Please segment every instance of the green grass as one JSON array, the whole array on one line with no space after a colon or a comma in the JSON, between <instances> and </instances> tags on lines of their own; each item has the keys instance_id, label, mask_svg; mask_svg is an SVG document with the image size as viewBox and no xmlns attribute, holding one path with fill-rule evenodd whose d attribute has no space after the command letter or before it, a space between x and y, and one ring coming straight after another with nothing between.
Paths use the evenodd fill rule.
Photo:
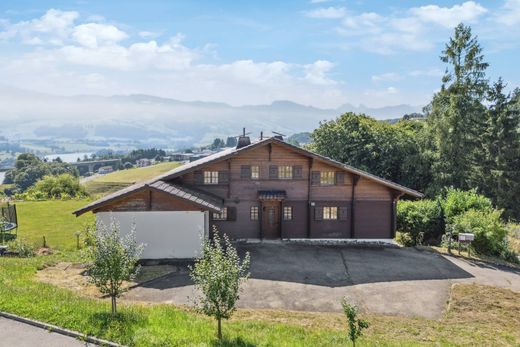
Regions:
<instances>
[{"instance_id":1,"label":"green grass","mask_svg":"<svg viewBox=\"0 0 520 347\"><path fill-rule=\"evenodd\" d=\"M84 206L89 203L89 200L73 200L61 201L58 200L54 201L30 201L16 202L19 223L18 236L41 248L43 241L43 236L46 236L47 245L53 248L65 250L75 249L76 245L76 238L74 233L78 231L82 231L85 223L93 221L95 217L91 214L85 214L79 217L72 214L73 211Z\"/></svg>"},{"instance_id":2,"label":"green grass","mask_svg":"<svg viewBox=\"0 0 520 347\"><path fill-rule=\"evenodd\" d=\"M345 336L345 320L340 313L313 313L261 310L238 310L232 320L223 322L223 332L226 339L221 345L215 340L215 324L213 320L190 311L169 305L144 305L123 303L119 305L120 315L113 319L108 313L110 309L108 300L89 299L78 295L68 290L35 281L34 276L37 270L47 265L61 261L72 261L78 257L77 252L27 259L9 258L0 258L0 310L43 321L131 346L333 346L348 346ZM359 346L418 346L422 345L441 346L517 346L520 342L520 318L518 314L520 307L520 294L507 290L484 286L459 284L455 286L450 299L448 311L442 319L434 320L376 315L363 315L371 324L365 335L359 342Z\"/></svg>"},{"instance_id":3,"label":"green grass","mask_svg":"<svg viewBox=\"0 0 520 347\"><path fill-rule=\"evenodd\" d=\"M102 194L102 195L111 193L137 182L144 181L169 171L181 164L174 162L166 162L142 168L136 168L125 170L121 170L105 175L97 177L89 181L84 184L85 188L89 194L94 195Z\"/></svg>"}]
</instances>

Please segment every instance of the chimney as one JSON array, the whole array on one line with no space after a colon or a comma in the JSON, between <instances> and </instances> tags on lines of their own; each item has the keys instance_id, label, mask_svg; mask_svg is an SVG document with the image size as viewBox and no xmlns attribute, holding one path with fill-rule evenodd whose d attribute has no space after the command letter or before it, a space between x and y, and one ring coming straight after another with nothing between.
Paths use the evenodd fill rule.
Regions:
<instances>
[{"instance_id":1,"label":"chimney","mask_svg":"<svg viewBox=\"0 0 520 347\"><path fill-rule=\"evenodd\" d=\"M251 144L250 138L246 134L245 128L243 128L243 134L239 136L236 148L238 149L247 146Z\"/></svg>"},{"instance_id":2,"label":"chimney","mask_svg":"<svg viewBox=\"0 0 520 347\"><path fill-rule=\"evenodd\" d=\"M263 131L261 131L260 134L260 140L263 140Z\"/></svg>"}]
</instances>

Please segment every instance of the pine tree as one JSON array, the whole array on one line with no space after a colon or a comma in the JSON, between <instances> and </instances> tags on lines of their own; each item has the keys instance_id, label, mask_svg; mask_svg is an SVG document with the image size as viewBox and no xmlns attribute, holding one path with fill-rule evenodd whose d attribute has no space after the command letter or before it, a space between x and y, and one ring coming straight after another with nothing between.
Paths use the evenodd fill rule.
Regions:
<instances>
[{"instance_id":1,"label":"pine tree","mask_svg":"<svg viewBox=\"0 0 520 347\"><path fill-rule=\"evenodd\" d=\"M455 29L454 35L446 46L440 57L448 66L442 80L443 84L440 91L435 95L431 103L425 110L433 139L432 144L437 157L433 168L436 185L438 189L444 186L454 186L458 188L468 189L472 186L471 175L480 144L479 138L483 130L485 114L485 108L482 103L486 93L488 83L485 76L485 71L488 65L484 60L481 48L476 38L471 34L471 28L460 23Z\"/></svg>"},{"instance_id":2,"label":"pine tree","mask_svg":"<svg viewBox=\"0 0 520 347\"><path fill-rule=\"evenodd\" d=\"M490 197L497 206L506 210L506 215L520 220L520 136L519 132L520 120L520 90L516 90L512 96L504 92L506 86L500 78L489 90L487 94L487 99L489 106L486 113L485 128L481 141L482 145L482 158L478 170L477 176L480 176L479 185L484 194Z\"/></svg>"}]
</instances>

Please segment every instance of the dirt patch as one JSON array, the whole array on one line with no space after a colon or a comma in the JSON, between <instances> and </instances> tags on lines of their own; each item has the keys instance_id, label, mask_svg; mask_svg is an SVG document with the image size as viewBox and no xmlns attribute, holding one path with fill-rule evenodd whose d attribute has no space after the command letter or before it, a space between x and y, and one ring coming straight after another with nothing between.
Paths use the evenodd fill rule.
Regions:
<instances>
[{"instance_id":1,"label":"dirt patch","mask_svg":"<svg viewBox=\"0 0 520 347\"><path fill-rule=\"evenodd\" d=\"M90 283L86 272L86 268L85 264L78 264L67 262L61 262L53 266L47 267L37 272L36 279L41 282L50 284L77 292L81 295L91 297L101 298L102 296L94 285ZM178 270L175 266L168 265L143 266L136 280L124 284L127 288L153 280L165 275L172 273Z\"/></svg>"}]
</instances>

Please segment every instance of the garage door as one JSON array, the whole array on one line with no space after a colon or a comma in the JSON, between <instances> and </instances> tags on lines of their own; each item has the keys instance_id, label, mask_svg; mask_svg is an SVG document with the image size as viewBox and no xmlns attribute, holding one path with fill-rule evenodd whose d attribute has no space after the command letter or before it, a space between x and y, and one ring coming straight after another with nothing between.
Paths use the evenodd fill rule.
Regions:
<instances>
[{"instance_id":1,"label":"garage door","mask_svg":"<svg viewBox=\"0 0 520 347\"><path fill-rule=\"evenodd\" d=\"M120 224L120 231L122 235L129 233L133 224L135 224L136 238L139 243L144 243L145 247L141 258L146 259L188 259L196 257L201 253L202 241L208 234L208 212L186 211L147 211L145 212L100 212L96 214L97 222L101 222L106 225L110 225L112 219Z\"/></svg>"},{"instance_id":2,"label":"garage door","mask_svg":"<svg viewBox=\"0 0 520 347\"><path fill-rule=\"evenodd\" d=\"M388 239L392 237L391 218L391 201L361 201L356 202L355 209L356 216L355 219L355 234L356 238L365 239Z\"/></svg>"}]
</instances>

